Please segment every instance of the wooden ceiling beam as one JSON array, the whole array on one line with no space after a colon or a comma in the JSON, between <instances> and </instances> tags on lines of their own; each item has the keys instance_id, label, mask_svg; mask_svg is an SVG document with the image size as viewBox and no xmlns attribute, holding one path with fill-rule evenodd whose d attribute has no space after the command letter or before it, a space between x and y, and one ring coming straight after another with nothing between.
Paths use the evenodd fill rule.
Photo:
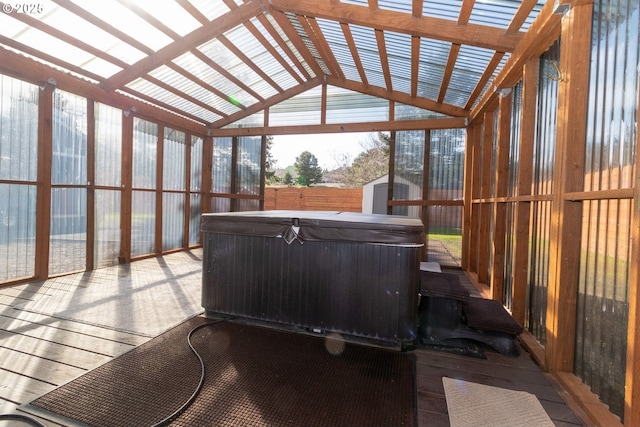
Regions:
<instances>
[{"instance_id":1,"label":"wooden ceiling beam","mask_svg":"<svg viewBox=\"0 0 640 427\"><path fill-rule=\"evenodd\" d=\"M340 23L341 28L346 41L353 59L355 65L357 69L361 80L365 86L368 86L368 79L365 71L357 48L349 25L344 23Z\"/></svg>"},{"instance_id":2,"label":"wooden ceiling beam","mask_svg":"<svg viewBox=\"0 0 640 427\"><path fill-rule=\"evenodd\" d=\"M260 0L249 0L248 2L240 6L236 9L218 18L186 35L175 42L146 57L129 67L109 78L103 86L104 90L113 90L121 87L186 52L214 38L252 18L264 12L263 6Z\"/></svg>"},{"instance_id":3,"label":"wooden ceiling beam","mask_svg":"<svg viewBox=\"0 0 640 427\"><path fill-rule=\"evenodd\" d=\"M411 38L411 97L417 97L419 74L420 48L421 38L413 35Z\"/></svg>"},{"instance_id":4,"label":"wooden ceiling beam","mask_svg":"<svg viewBox=\"0 0 640 427\"><path fill-rule=\"evenodd\" d=\"M218 35L217 40L219 41L236 56L246 65L250 68L271 86L279 92L283 92L283 88L279 86L277 82L270 77L266 72L259 67L238 47L231 42L227 37L223 35Z\"/></svg>"},{"instance_id":5,"label":"wooden ceiling beam","mask_svg":"<svg viewBox=\"0 0 640 427\"><path fill-rule=\"evenodd\" d=\"M375 34L378 50L380 57L380 61L387 91L392 92L393 90L393 86L391 76L387 51L386 43L383 31L376 29Z\"/></svg>"},{"instance_id":6,"label":"wooden ceiling beam","mask_svg":"<svg viewBox=\"0 0 640 427\"><path fill-rule=\"evenodd\" d=\"M259 112L266 109L271 106L279 103L324 83L320 77L317 77L308 81L293 87L269 98L264 101L257 103L247 107L246 110L232 114L227 117L211 123L210 129L214 129L221 128L229 124L248 116Z\"/></svg>"},{"instance_id":7,"label":"wooden ceiling beam","mask_svg":"<svg viewBox=\"0 0 640 427\"><path fill-rule=\"evenodd\" d=\"M265 15L259 15L258 19L266 30L267 30L279 46L287 55L293 64L295 64L298 69L302 74L307 81L312 77L296 55L289 46L289 45L282 37Z\"/></svg>"},{"instance_id":8,"label":"wooden ceiling beam","mask_svg":"<svg viewBox=\"0 0 640 427\"><path fill-rule=\"evenodd\" d=\"M240 80L223 67L218 64L198 49L194 49L190 52L195 56L201 61L222 75L240 88L245 91L256 99L260 102L264 101L264 98L254 91Z\"/></svg>"},{"instance_id":9,"label":"wooden ceiling beam","mask_svg":"<svg viewBox=\"0 0 640 427\"><path fill-rule=\"evenodd\" d=\"M443 103L447 92L459 53L461 45L457 43L453 43L451 47L443 75L443 76L437 101ZM457 21L459 25L466 25L469 20L475 4L475 0L464 0L461 6Z\"/></svg>"},{"instance_id":10,"label":"wooden ceiling beam","mask_svg":"<svg viewBox=\"0 0 640 427\"><path fill-rule=\"evenodd\" d=\"M496 96L498 89L505 88L509 88L515 85L520 78L522 69L524 65L530 58L538 57L548 49L551 45L560 35L561 31L562 15L553 14L554 2L548 1L543 7L535 20L529 28L521 43L518 44L500 71L475 107L470 117L471 121L481 118L488 105L491 105ZM593 0L584 0L588 2Z\"/></svg>"},{"instance_id":11,"label":"wooden ceiling beam","mask_svg":"<svg viewBox=\"0 0 640 427\"><path fill-rule=\"evenodd\" d=\"M460 107L447 104L439 103L430 99L413 97L406 93L398 91L388 91L382 87L374 86L366 86L362 83L350 80L343 80L332 78L330 75L327 79L327 83L336 86L373 96L389 100L443 114L456 117L467 117L469 112Z\"/></svg>"},{"instance_id":12,"label":"wooden ceiling beam","mask_svg":"<svg viewBox=\"0 0 640 427\"><path fill-rule=\"evenodd\" d=\"M274 10L269 6L268 10L271 15L285 33L289 39L296 48L301 56L306 60L308 65L314 73L318 76L324 75L324 71L323 71L313 55L311 53L305 43L299 35L291 22L284 12Z\"/></svg>"},{"instance_id":13,"label":"wooden ceiling beam","mask_svg":"<svg viewBox=\"0 0 640 427\"><path fill-rule=\"evenodd\" d=\"M417 18L405 13L386 10L371 10L367 7L342 3L334 4L327 0L270 0L270 7L275 10L293 13L310 17L329 19L348 24L354 24L377 29L397 32L455 43L464 44L505 52L511 52L522 39L523 33L506 34L504 30L488 26L473 24L459 25L455 21L425 16Z\"/></svg>"},{"instance_id":14,"label":"wooden ceiling beam","mask_svg":"<svg viewBox=\"0 0 640 427\"><path fill-rule=\"evenodd\" d=\"M248 128L239 128L217 129L211 130L211 136L218 137L245 136L276 135L314 134L331 133L362 132L398 131L413 130L427 130L444 129L465 128L465 118L439 118L437 119L403 120L394 120L378 122L347 123L343 124L329 124L286 126L252 127Z\"/></svg>"},{"instance_id":15,"label":"wooden ceiling beam","mask_svg":"<svg viewBox=\"0 0 640 427\"><path fill-rule=\"evenodd\" d=\"M55 68L35 61L22 55L10 51L0 46L0 73L36 84L52 78L56 81L57 88L125 110L135 107L139 116L164 123L175 128L188 131L196 135L206 135L207 129L200 118L193 121L156 107L147 103L119 93L109 92L90 82L79 78Z\"/></svg>"},{"instance_id":16,"label":"wooden ceiling beam","mask_svg":"<svg viewBox=\"0 0 640 427\"><path fill-rule=\"evenodd\" d=\"M344 78L344 74L329 45L317 21L313 18L308 18L300 16L296 16L298 20L311 40L325 64L332 74L340 78Z\"/></svg>"}]
</instances>

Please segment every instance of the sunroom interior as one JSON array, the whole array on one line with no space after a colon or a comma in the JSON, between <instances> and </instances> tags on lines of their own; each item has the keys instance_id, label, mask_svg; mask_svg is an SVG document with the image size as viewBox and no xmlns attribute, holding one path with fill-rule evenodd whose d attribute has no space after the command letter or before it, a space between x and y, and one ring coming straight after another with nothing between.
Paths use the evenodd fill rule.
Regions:
<instances>
[{"instance_id":1,"label":"sunroom interior","mask_svg":"<svg viewBox=\"0 0 640 427\"><path fill-rule=\"evenodd\" d=\"M0 288L10 288L26 282L132 262L202 246L201 214L263 210L267 141L270 136L386 131L390 136L388 215L398 215L412 207L429 233L430 216L443 214L452 218L461 237L460 267L485 297L500 301L524 330L520 339L538 365L555 378L596 425L640 425L640 277L640 191L637 156L640 47L639 0L175 0L138 2L127 0L52 0L29 4L1 2L0 25ZM394 182L413 182L415 191L394 194Z\"/></svg>"}]
</instances>

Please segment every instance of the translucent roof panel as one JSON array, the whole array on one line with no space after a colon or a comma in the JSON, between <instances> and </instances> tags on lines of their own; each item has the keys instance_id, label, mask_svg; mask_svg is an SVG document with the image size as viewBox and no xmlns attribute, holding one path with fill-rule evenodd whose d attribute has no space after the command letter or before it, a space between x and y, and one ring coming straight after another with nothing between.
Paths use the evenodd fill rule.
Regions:
<instances>
[{"instance_id":1,"label":"translucent roof panel","mask_svg":"<svg viewBox=\"0 0 640 427\"><path fill-rule=\"evenodd\" d=\"M74 2L99 19L137 40L154 51L158 50L174 41L167 35L128 8L123 5L116 0L74 0ZM151 9L155 7L155 2L140 2Z\"/></svg>"},{"instance_id":2,"label":"translucent roof panel","mask_svg":"<svg viewBox=\"0 0 640 427\"><path fill-rule=\"evenodd\" d=\"M432 99L437 99L439 94L449 53L452 43L422 38L420 42L420 53L418 73L419 74L418 83L418 95Z\"/></svg>"},{"instance_id":3,"label":"translucent roof panel","mask_svg":"<svg viewBox=\"0 0 640 427\"><path fill-rule=\"evenodd\" d=\"M297 81L283 66L245 26L241 25L225 33L226 37L247 56L249 60L265 73L281 88L285 90L290 88L297 84Z\"/></svg>"},{"instance_id":4,"label":"translucent roof panel","mask_svg":"<svg viewBox=\"0 0 640 427\"><path fill-rule=\"evenodd\" d=\"M381 87L386 87L385 81L380 60L380 57L376 40L375 33L373 29L356 25L349 25L352 32L355 44L357 49L369 84Z\"/></svg>"},{"instance_id":5,"label":"translucent roof panel","mask_svg":"<svg viewBox=\"0 0 640 427\"><path fill-rule=\"evenodd\" d=\"M395 33L396 32L385 31L384 33L393 90L410 94L411 90L411 71L412 59L410 51L407 50L407 46L411 46L411 36L407 34Z\"/></svg>"},{"instance_id":6,"label":"translucent roof panel","mask_svg":"<svg viewBox=\"0 0 640 427\"><path fill-rule=\"evenodd\" d=\"M269 126L286 126L295 123L298 125L309 125L320 124L321 111L322 90L320 86L306 91L269 108Z\"/></svg>"},{"instance_id":7,"label":"translucent roof panel","mask_svg":"<svg viewBox=\"0 0 640 427\"><path fill-rule=\"evenodd\" d=\"M342 29L340 23L323 19L316 19L319 25L325 38L332 49L332 51L341 69L345 75L345 79L361 82L361 78L346 40Z\"/></svg>"},{"instance_id":8,"label":"translucent roof panel","mask_svg":"<svg viewBox=\"0 0 640 427\"><path fill-rule=\"evenodd\" d=\"M395 120L413 120L420 119L441 118L449 117L440 113L439 113L424 109L413 106L400 103L395 104L394 114Z\"/></svg>"},{"instance_id":9,"label":"translucent roof panel","mask_svg":"<svg viewBox=\"0 0 640 427\"><path fill-rule=\"evenodd\" d=\"M233 103L238 103L247 107L257 102L257 99L233 82L203 62L191 53L187 53L176 59L173 62L182 68L210 85L226 96L223 98ZM214 104L216 108L223 109L219 104Z\"/></svg>"},{"instance_id":10,"label":"translucent roof panel","mask_svg":"<svg viewBox=\"0 0 640 427\"><path fill-rule=\"evenodd\" d=\"M384 99L332 86L328 86L327 91L327 102L326 121L328 124L347 123L355 123L371 121L385 121L389 119L389 102Z\"/></svg>"},{"instance_id":11,"label":"translucent roof panel","mask_svg":"<svg viewBox=\"0 0 640 427\"><path fill-rule=\"evenodd\" d=\"M456 21L458 20L460 11L464 0L423 0L423 8L422 12L424 16L446 19Z\"/></svg>"},{"instance_id":12,"label":"translucent roof panel","mask_svg":"<svg viewBox=\"0 0 640 427\"><path fill-rule=\"evenodd\" d=\"M208 20L213 20L225 14L230 10L223 1L199 0L189 0L189 2L195 6Z\"/></svg>"},{"instance_id":13,"label":"translucent roof panel","mask_svg":"<svg viewBox=\"0 0 640 427\"><path fill-rule=\"evenodd\" d=\"M460 106L464 106L478 83L487 66L495 52L487 49L464 45L460 49L457 59L445 97L445 102Z\"/></svg>"},{"instance_id":14,"label":"translucent roof panel","mask_svg":"<svg viewBox=\"0 0 640 427\"><path fill-rule=\"evenodd\" d=\"M298 77L303 78L304 76L296 64L282 46L274 38L271 34L257 18L253 18L250 22L265 38L273 48L277 51L280 56L296 73ZM297 49L293 48L295 49L290 50L293 54L294 57L296 57Z\"/></svg>"},{"instance_id":15,"label":"translucent roof panel","mask_svg":"<svg viewBox=\"0 0 640 427\"><path fill-rule=\"evenodd\" d=\"M246 64L218 40L215 39L197 48L204 54L242 82L255 91L263 98L267 98L278 93L276 89L264 81L250 66Z\"/></svg>"},{"instance_id":16,"label":"translucent roof panel","mask_svg":"<svg viewBox=\"0 0 640 427\"><path fill-rule=\"evenodd\" d=\"M297 60L304 68L311 77L315 77L315 73L308 63L300 53L288 36L271 14L265 12L264 16L265 15L271 26L273 26L276 31L282 40L284 40L289 50L292 51Z\"/></svg>"},{"instance_id":17,"label":"translucent roof panel","mask_svg":"<svg viewBox=\"0 0 640 427\"><path fill-rule=\"evenodd\" d=\"M237 128L256 127L260 127L264 126L264 111L257 112L259 113L252 114L230 124L223 127L224 128Z\"/></svg>"},{"instance_id":18,"label":"translucent roof panel","mask_svg":"<svg viewBox=\"0 0 640 427\"><path fill-rule=\"evenodd\" d=\"M506 29L509 25L522 2L519 0L483 0L475 3L475 4L468 23L484 25Z\"/></svg>"},{"instance_id":19,"label":"translucent roof panel","mask_svg":"<svg viewBox=\"0 0 640 427\"><path fill-rule=\"evenodd\" d=\"M201 106L189 101L178 95L140 77L127 85L127 87L148 97L152 98L176 108L185 113L190 114L199 118L206 122L216 120L221 118L221 116L205 109Z\"/></svg>"}]
</instances>

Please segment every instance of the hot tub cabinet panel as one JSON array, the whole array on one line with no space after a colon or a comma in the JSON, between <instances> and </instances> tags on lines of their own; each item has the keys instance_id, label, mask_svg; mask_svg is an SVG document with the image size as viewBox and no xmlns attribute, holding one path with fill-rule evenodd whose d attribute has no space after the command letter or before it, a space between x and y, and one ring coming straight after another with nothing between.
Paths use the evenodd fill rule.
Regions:
<instances>
[{"instance_id":1,"label":"hot tub cabinet panel","mask_svg":"<svg viewBox=\"0 0 640 427\"><path fill-rule=\"evenodd\" d=\"M266 211L223 214L204 214L203 219L204 244L202 304L209 316L232 315L282 326L341 333L346 336L396 345L412 342L417 334L420 251L424 243L424 232L421 220L377 215L284 211Z\"/></svg>"}]
</instances>

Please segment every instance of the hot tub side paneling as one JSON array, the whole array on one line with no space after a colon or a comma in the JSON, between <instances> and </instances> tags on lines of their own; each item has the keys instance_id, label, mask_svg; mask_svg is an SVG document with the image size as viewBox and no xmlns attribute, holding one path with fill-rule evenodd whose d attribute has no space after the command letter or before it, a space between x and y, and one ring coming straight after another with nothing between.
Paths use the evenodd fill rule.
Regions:
<instances>
[{"instance_id":1,"label":"hot tub side paneling","mask_svg":"<svg viewBox=\"0 0 640 427\"><path fill-rule=\"evenodd\" d=\"M417 245L375 244L364 242L326 241L307 240L302 243L295 241L289 244L282 237L272 237L204 232L202 304L208 315L230 315L287 326L335 332L349 336L399 345L413 341L417 336L418 298L420 275L419 265L421 248Z\"/></svg>"}]
</instances>

